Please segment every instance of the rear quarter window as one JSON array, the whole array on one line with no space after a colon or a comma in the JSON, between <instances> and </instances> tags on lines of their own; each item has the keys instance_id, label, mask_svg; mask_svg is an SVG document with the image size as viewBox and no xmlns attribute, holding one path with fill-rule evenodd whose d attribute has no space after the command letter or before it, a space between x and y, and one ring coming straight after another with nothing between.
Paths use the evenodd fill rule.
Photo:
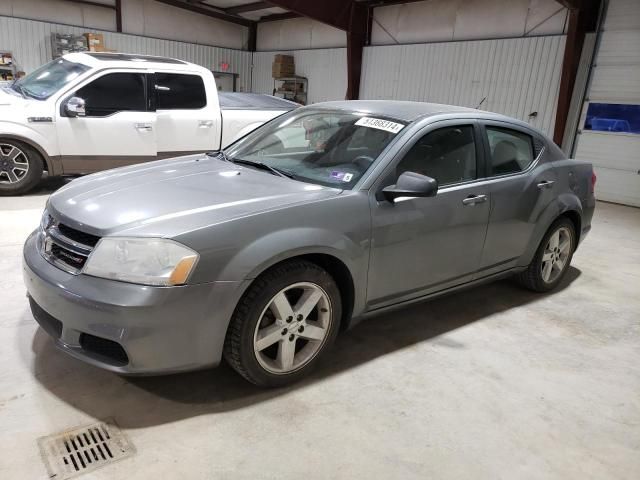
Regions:
<instances>
[{"instance_id":1,"label":"rear quarter window","mask_svg":"<svg viewBox=\"0 0 640 480\"><path fill-rule=\"evenodd\" d=\"M490 151L490 165L491 175L501 175L520 172L526 170L535 159L533 137L525 133L519 131L506 128L490 126L486 126L486 130Z\"/></svg>"},{"instance_id":2,"label":"rear quarter window","mask_svg":"<svg viewBox=\"0 0 640 480\"><path fill-rule=\"evenodd\" d=\"M203 79L199 75L167 73L159 72L155 74L156 106L157 110L194 109L199 109L206 106L206 94Z\"/></svg>"}]
</instances>

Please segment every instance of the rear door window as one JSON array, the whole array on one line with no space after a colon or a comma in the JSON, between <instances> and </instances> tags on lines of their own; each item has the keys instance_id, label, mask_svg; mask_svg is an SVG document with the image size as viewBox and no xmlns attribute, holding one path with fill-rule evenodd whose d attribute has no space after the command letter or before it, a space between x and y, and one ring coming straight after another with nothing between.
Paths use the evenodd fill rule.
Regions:
<instances>
[{"instance_id":1,"label":"rear door window","mask_svg":"<svg viewBox=\"0 0 640 480\"><path fill-rule=\"evenodd\" d=\"M156 110L196 109L200 109L206 106L206 94L203 79L199 75L168 73L159 72L155 74L156 106Z\"/></svg>"},{"instance_id":2,"label":"rear door window","mask_svg":"<svg viewBox=\"0 0 640 480\"><path fill-rule=\"evenodd\" d=\"M524 171L530 166L534 159L534 153L533 138L528 134L518 131L506 128L491 126L485 126L490 150L490 175L494 176L520 172Z\"/></svg>"}]
</instances>

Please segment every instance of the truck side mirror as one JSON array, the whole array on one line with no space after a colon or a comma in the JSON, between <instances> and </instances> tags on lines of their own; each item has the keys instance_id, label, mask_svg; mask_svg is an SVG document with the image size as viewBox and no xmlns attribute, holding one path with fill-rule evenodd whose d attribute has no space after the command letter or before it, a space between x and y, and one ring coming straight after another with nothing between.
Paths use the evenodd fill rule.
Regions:
<instances>
[{"instance_id":1,"label":"truck side mirror","mask_svg":"<svg viewBox=\"0 0 640 480\"><path fill-rule=\"evenodd\" d=\"M70 117L81 117L86 115L85 101L83 98L74 96L67 101L64 106L65 113Z\"/></svg>"},{"instance_id":2,"label":"truck side mirror","mask_svg":"<svg viewBox=\"0 0 640 480\"><path fill-rule=\"evenodd\" d=\"M438 190L438 182L433 178L413 172L408 171L401 174L398 178L396 185L389 186L383 189L382 193L385 199L393 203L399 198L404 197L412 198L415 197L431 197L436 195Z\"/></svg>"}]
</instances>

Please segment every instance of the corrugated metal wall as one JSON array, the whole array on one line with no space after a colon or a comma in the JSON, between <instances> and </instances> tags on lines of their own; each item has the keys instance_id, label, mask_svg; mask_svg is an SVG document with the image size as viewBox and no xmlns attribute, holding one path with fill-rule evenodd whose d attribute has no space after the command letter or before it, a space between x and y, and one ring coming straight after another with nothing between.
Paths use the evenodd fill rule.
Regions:
<instances>
[{"instance_id":1,"label":"corrugated metal wall","mask_svg":"<svg viewBox=\"0 0 640 480\"><path fill-rule=\"evenodd\" d=\"M360 97L368 99L396 99L425 101L475 107L486 97L480 108L508 115L526 121L548 133L553 129L565 39L564 35L539 37L372 47L365 48ZM529 117L532 112L537 112L537 116Z\"/></svg>"},{"instance_id":2,"label":"corrugated metal wall","mask_svg":"<svg viewBox=\"0 0 640 480\"><path fill-rule=\"evenodd\" d=\"M44 22L7 17L0 17L0 44L4 50L11 51L19 68L29 72L52 59L50 36L51 32L79 34L87 32L96 32L105 34L105 47L123 52L165 56L178 58L201 65L210 69L218 69L221 62L229 63L229 72L239 73L238 88L244 91L251 91L251 52L186 43L89 29Z\"/></svg>"},{"instance_id":3,"label":"corrugated metal wall","mask_svg":"<svg viewBox=\"0 0 640 480\"><path fill-rule=\"evenodd\" d=\"M271 67L275 53L281 53L293 55L297 74L309 78L309 88L308 103L314 103L331 100L341 100L345 98L347 83L347 69L346 48L336 48L334 49L323 49L268 52L255 52L253 58L253 92L271 94L274 86L271 71Z\"/></svg>"}]
</instances>

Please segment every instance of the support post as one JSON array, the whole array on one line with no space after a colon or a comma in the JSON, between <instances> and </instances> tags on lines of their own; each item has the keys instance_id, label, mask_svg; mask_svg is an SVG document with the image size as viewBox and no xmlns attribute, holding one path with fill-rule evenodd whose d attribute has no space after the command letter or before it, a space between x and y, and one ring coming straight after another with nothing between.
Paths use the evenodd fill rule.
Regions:
<instances>
[{"instance_id":1,"label":"support post","mask_svg":"<svg viewBox=\"0 0 640 480\"><path fill-rule=\"evenodd\" d=\"M345 100L355 100L359 98L359 94L361 78L363 51L367 38L368 16L368 7L354 1L351 5L351 12L349 24L347 32L347 67L348 79L347 90Z\"/></svg>"},{"instance_id":2,"label":"support post","mask_svg":"<svg viewBox=\"0 0 640 480\"><path fill-rule=\"evenodd\" d=\"M115 4L116 29L118 33L123 31L122 26L122 0L116 0Z\"/></svg>"},{"instance_id":3,"label":"support post","mask_svg":"<svg viewBox=\"0 0 640 480\"><path fill-rule=\"evenodd\" d=\"M257 41L257 22L253 22L248 28L248 39L247 50L251 52L255 52L256 51Z\"/></svg>"},{"instance_id":4,"label":"support post","mask_svg":"<svg viewBox=\"0 0 640 480\"><path fill-rule=\"evenodd\" d=\"M586 32L594 30L596 26L600 1L596 0L585 0L581 2L573 3L573 1L564 0L560 2L564 4L569 8L568 27L564 53L554 129L553 140L557 145L561 145L564 135L576 78L585 38Z\"/></svg>"}]
</instances>

